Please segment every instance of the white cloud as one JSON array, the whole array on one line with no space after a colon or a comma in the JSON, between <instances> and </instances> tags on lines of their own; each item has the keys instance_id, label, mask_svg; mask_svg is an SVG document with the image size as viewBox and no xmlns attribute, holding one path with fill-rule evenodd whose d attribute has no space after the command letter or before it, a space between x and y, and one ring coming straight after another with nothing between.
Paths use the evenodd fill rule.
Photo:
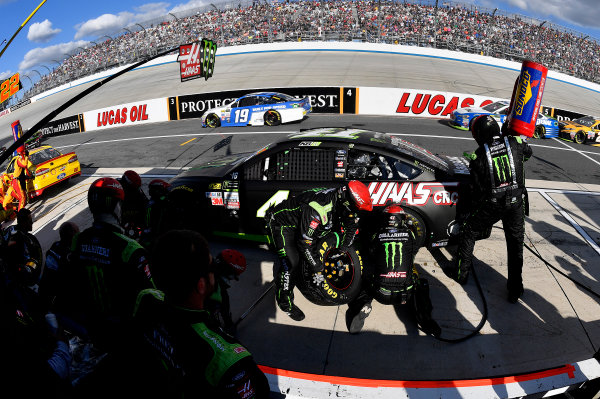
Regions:
<instances>
[{"instance_id":1,"label":"white cloud","mask_svg":"<svg viewBox=\"0 0 600 399\"><path fill-rule=\"evenodd\" d=\"M146 21L163 16L167 15L169 3L163 2L149 3L134 8L134 12L127 11L123 11L117 14L104 14L96 18L86 21L75 26L76 31L75 39L80 39L84 37L97 37L106 34L119 33L123 28L137 23Z\"/></svg>"},{"instance_id":2,"label":"white cloud","mask_svg":"<svg viewBox=\"0 0 600 399\"><path fill-rule=\"evenodd\" d=\"M30 41L43 43L48 41L57 34L61 32L61 29L52 29L52 23L47 19L40 23L36 22L31 25L28 32L27 37Z\"/></svg>"},{"instance_id":3,"label":"white cloud","mask_svg":"<svg viewBox=\"0 0 600 399\"><path fill-rule=\"evenodd\" d=\"M0 81L4 81L5 80L15 74L14 73L14 72L13 72L9 70L1 72L0 73Z\"/></svg>"},{"instance_id":4,"label":"white cloud","mask_svg":"<svg viewBox=\"0 0 600 399\"><path fill-rule=\"evenodd\" d=\"M208 5L212 2L212 3L216 3L212 1L195 0L191 0L186 3L177 4L176 6L172 8L169 12L173 12L173 13L186 10L193 8L197 8L204 7Z\"/></svg>"},{"instance_id":5,"label":"white cloud","mask_svg":"<svg viewBox=\"0 0 600 399\"><path fill-rule=\"evenodd\" d=\"M75 26L76 30L75 39L79 39L83 37L93 36L96 37L105 34L114 33L119 31L124 27L128 26L131 22L133 20L134 14L127 12L121 12L117 15L111 14L104 14L94 19L89 20Z\"/></svg>"},{"instance_id":6,"label":"white cloud","mask_svg":"<svg viewBox=\"0 0 600 399\"><path fill-rule=\"evenodd\" d=\"M79 41L74 41L50 46L43 48L36 48L31 50L26 53L23 60L19 64L19 70L27 70L37 65L48 63L55 63L51 60L61 60L67 57L65 54L69 54L80 47L84 47L90 43L82 40L81 40Z\"/></svg>"}]
</instances>

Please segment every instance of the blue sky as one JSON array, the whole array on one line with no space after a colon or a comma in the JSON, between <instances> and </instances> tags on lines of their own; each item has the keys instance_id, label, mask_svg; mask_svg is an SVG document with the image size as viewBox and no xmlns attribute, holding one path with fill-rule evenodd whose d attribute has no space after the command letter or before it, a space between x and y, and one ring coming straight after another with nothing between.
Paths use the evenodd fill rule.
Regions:
<instances>
[{"instance_id":1,"label":"blue sky","mask_svg":"<svg viewBox=\"0 0 600 399\"><path fill-rule=\"evenodd\" d=\"M33 68L43 75L58 65L56 61L60 61L81 48L91 45L90 41L107 34L113 36L124 32L122 28L128 26L184 9L208 5L212 0L179 0L179 2L138 0L104 0L96 1L48 0L21 31L0 59L0 78L5 79L16 72L29 72L34 81L39 78ZM565 26L596 38L600 37L600 8L597 0L504 0L499 1L483 0L464 0L464 2L526 15ZM0 41L9 40L21 24L39 4L42 0L0 0L0 13L4 22L0 25Z\"/></svg>"}]
</instances>

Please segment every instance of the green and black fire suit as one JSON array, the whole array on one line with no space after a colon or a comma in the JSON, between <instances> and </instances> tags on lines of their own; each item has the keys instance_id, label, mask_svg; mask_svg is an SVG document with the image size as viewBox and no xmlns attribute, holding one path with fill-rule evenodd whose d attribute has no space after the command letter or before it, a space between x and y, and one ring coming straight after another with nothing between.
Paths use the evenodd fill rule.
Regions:
<instances>
[{"instance_id":1,"label":"green and black fire suit","mask_svg":"<svg viewBox=\"0 0 600 399\"><path fill-rule=\"evenodd\" d=\"M479 232L489 228L498 221L502 220L505 235L508 258L508 278L507 287L510 292L518 292L523 290L522 277L524 228L524 217L528 212L527 194L525 184L524 162L531 157L532 151L529 145L520 137L510 136L494 136L490 143L485 143L476 149L474 159L470 161L472 209L460 229L460 240L458 250L458 279L470 272L475 241Z\"/></svg>"},{"instance_id":2,"label":"green and black fire suit","mask_svg":"<svg viewBox=\"0 0 600 399\"><path fill-rule=\"evenodd\" d=\"M71 254L65 268L65 281L64 294L57 295L57 300L63 312L86 329L94 343L108 351L116 344L122 341L123 330L130 324L137 295L142 289L155 288L148 264L147 251L136 241L125 236L122 229L114 223L96 220L93 225L76 236L73 241Z\"/></svg>"},{"instance_id":3,"label":"green and black fire suit","mask_svg":"<svg viewBox=\"0 0 600 399\"><path fill-rule=\"evenodd\" d=\"M315 241L330 232L335 227L341 227L344 231L341 248L347 248L352 245L358 228L358 215L350 209L350 204L340 189L331 188L318 191L307 191L284 201L267 211L266 217L271 241L277 252L279 260L279 264L275 272L275 282L277 289L276 298L279 304L285 308L293 304L293 290L300 271L301 256L314 271L322 270L323 266L315 249Z\"/></svg>"},{"instance_id":4,"label":"green and black fire suit","mask_svg":"<svg viewBox=\"0 0 600 399\"><path fill-rule=\"evenodd\" d=\"M194 310L173 305L164 300L164 294L155 288L140 292L135 310L135 325L141 339L144 354L150 354L144 367L146 371L146 390L151 389L155 398L158 392L164 397L183 398L222 398L251 399L268 398L270 390L267 378L255 363L250 352L234 338L224 332L211 314L205 310Z\"/></svg>"}]
</instances>

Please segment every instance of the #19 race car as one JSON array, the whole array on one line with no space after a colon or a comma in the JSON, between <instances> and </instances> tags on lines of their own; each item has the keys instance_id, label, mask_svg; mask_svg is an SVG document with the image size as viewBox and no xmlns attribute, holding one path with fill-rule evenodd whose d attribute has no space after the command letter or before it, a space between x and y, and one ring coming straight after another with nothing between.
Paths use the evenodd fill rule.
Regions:
<instances>
[{"instance_id":1,"label":"#19 race car","mask_svg":"<svg viewBox=\"0 0 600 399\"><path fill-rule=\"evenodd\" d=\"M298 99L283 93L269 92L256 92L241 97L226 105L210 109L205 112L201 119L202 123L202 127L209 127L213 128L221 126L264 126L262 125L274 126L284 123L303 120L307 114L311 112L312 108L308 98Z\"/></svg>"},{"instance_id":2,"label":"#19 race car","mask_svg":"<svg viewBox=\"0 0 600 399\"><path fill-rule=\"evenodd\" d=\"M35 172L35 177L27 181L27 190L30 199L41 195L45 189L55 184L73 177L81 175L81 168L76 154L73 152L62 154L51 146L45 145L28 151L31 163L36 167ZM12 176L14 172L16 159L18 157L13 157L1 177L4 179L6 175Z\"/></svg>"},{"instance_id":3,"label":"#19 race car","mask_svg":"<svg viewBox=\"0 0 600 399\"><path fill-rule=\"evenodd\" d=\"M453 111L450 116L450 126L463 130L468 130L470 126L470 122L477 116L482 115L491 115L498 123L501 128L504 123L508 113L509 101L502 100L487 105L480 108L476 107L462 108ZM554 138L558 137L559 131L558 121L554 118L539 113L536 124L536 127L533 138Z\"/></svg>"},{"instance_id":4,"label":"#19 race car","mask_svg":"<svg viewBox=\"0 0 600 399\"><path fill-rule=\"evenodd\" d=\"M568 121L560 122L560 138L570 140L576 143L581 144L588 142L600 142L600 117L584 116L572 121Z\"/></svg>"},{"instance_id":5,"label":"#19 race car","mask_svg":"<svg viewBox=\"0 0 600 399\"><path fill-rule=\"evenodd\" d=\"M418 245L433 247L446 246L457 234L463 207L468 207L468 189L469 172L467 159L433 154L425 149L394 136L367 130L336 128L320 128L302 131L251 153L232 155L191 168L173 179L169 200L190 208L180 212L184 220L192 220L194 212L199 215L198 224L206 227L205 233L267 242L263 217L270 206L309 189L339 187L351 180L360 180L368 186L377 213L391 203L398 203L405 209L417 232Z\"/></svg>"}]
</instances>

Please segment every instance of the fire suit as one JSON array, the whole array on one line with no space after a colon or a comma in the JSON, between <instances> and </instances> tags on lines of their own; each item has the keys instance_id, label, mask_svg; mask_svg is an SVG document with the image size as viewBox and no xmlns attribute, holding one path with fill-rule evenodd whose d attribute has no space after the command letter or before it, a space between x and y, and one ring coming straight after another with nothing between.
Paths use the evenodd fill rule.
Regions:
<instances>
[{"instance_id":1,"label":"fire suit","mask_svg":"<svg viewBox=\"0 0 600 399\"><path fill-rule=\"evenodd\" d=\"M13 188L17 190L19 201L19 210L23 207L28 203L28 199L27 180L33 178L35 173L35 167L30 160L28 155L25 153L21 153L17 158L15 162L15 167L14 171L13 178L18 181L18 186L13 184Z\"/></svg>"},{"instance_id":2,"label":"fire suit","mask_svg":"<svg viewBox=\"0 0 600 399\"><path fill-rule=\"evenodd\" d=\"M154 287L148 263L146 250L135 241L123 235L123 230L116 224L116 220L111 223L101 220L95 220L92 226L74 237L71 249L72 252L66 265L64 274L65 282L64 294L57 294L57 306L86 329L94 343L108 352L122 341L122 334L131 321L137 294L140 290Z\"/></svg>"},{"instance_id":3,"label":"fire suit","mask_svg":"<svg viewBox=\"0 0 600 399\"><path fill-rule=\"evenodd\" d=\"M524 228L524 217L528 212L527 194L525 184L524 162L531 157L532 151L529 145L519 137L511 136L495 137L488 143L484 143L476 149L474 158L470 163L472 202L473 206L460 230L460 237L458 251L458 274L456 279L460 282L464 282L472 265L472 258L475 241L479 232L489 228L498 221L502 220L505 236L508 255L508 278L507 287L510 293L518 293L523 291L522 276Z\"/></svg>"},{"instance_id":4,"label":"fire suit","mask_svg":"<svg viewBox=\"0 0 600 399\"><path fill-rule=\"evenodd\" d=\"M413 230L408 225L400 225L399 227L385 226L375 232L368 244L369 261L365 263L363 289L357 298L349 304L350 313L356 313L366 304L370 304L373 298L385 305L397 305L410 303L418 322L429 333L427 322L431 319L432 306L429 294L429 287L426 279L420 278L414 264L414 259L419 249Z\"/></svg>"},{"instance_id":5,"label":"fire suit","mask_svg":"<svg viewBox=\"0 0 600 399\"><path fill-rule=\"evenodd\" d=\"M282 309L293 306L293 289L300 270L299 266L301 259L305 260L314 271L320 271L323 267L314 247L315 241L330 232L334 226L341 226L344 231L341 248L346 248L352 245L358 228L358 215L345 205L339 194L339 189L331 189L317 191L308 191L284 201L267 211L266 219L268 224L270 237L279 257L279 264L275 274L275 283L277 288L276 299Z\"/></svg>"},{"instance_id":6,"label":"fire suit","mask_svg":"<svg viewBox=\"0 0 600 399\"><path fill-rule=\"evenodd\" d=\"M146 364L146 383L154 385L153 391L162 391L163 397L175 397L186 398L191 397L253 399L268 398L270 390L266 377L253 360L251 353L234 338L221 330L218 323L208 311L187 309L164 302L164 295L161 291L151 289L140 292L135 310L136 327L142 342L141 349L142 356L148 356Z\"/></svg>"}]
</instances>

